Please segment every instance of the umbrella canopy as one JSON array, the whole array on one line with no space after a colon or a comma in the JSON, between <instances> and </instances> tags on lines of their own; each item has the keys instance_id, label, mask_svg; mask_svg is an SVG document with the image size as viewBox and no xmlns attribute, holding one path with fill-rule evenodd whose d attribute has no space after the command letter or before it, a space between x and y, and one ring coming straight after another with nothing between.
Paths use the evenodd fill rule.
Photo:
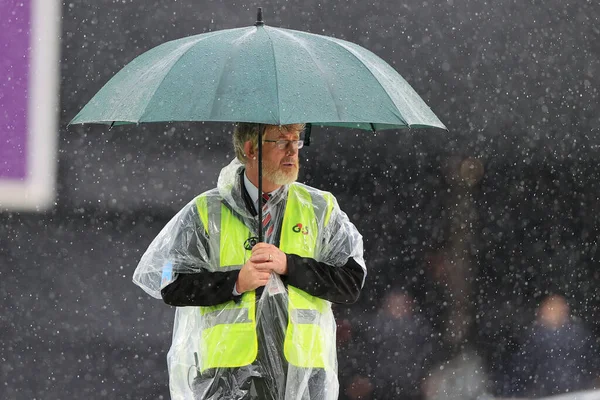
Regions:
<instances>
[{"instance_id":1,"label":"umbrella canopy","mask_svg":"<svg viewBox=\"0 0 600 400\"><path fill-rule=\"evenodd\" d=\"M209 32L164 43L137 57L113 77L72 120L70 124L89 123L118 124L149 122L194 121L249 122L277 125L303 123L375 130L415 127L445 127L420 97L395 70L379 57L362 47L343 40L304 32L266 26L259 20L255 26Z\"/></svg>"}]
</instances>

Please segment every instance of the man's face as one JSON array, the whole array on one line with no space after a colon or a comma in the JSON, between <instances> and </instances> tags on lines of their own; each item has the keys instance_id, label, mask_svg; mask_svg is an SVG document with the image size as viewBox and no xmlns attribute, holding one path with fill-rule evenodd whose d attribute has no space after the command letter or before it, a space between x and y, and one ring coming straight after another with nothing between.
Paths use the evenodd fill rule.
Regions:
<instances>
[{"instance_id":1,"label":"man's face","mask_svg":"<svg viewBox=\"0 0 600 400\"><path fill-rule=\"evenodd\" d=\"M264 140L268 141L263 143L263 174L266 179L277 185L284 185L289 184L297 180L299 169L298 149L289 142L284 149L280 149L276 142L267 142L271 140L275 141L280 140L299 140L302 129L302 125L296 124L294 125L278 126L268 125L265 130Z\"/></svg>"}]
</instances>

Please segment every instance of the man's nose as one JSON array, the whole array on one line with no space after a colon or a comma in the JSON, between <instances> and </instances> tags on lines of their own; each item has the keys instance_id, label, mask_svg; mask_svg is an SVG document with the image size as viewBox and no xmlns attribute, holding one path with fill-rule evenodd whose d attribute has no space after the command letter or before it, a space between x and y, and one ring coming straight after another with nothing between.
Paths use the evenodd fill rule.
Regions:
<instances>
[{"instance_id":1,"label":"man's nose","mask_svg":"<svg viewBox=\"0 0 600 400\"><path fill-rule=\"evenodd\" d=\"M292 142L288 142L286 148L286 152L287 154L292 155L298 152L298 149L296 145Z\"/></svg>"}]
</instances>

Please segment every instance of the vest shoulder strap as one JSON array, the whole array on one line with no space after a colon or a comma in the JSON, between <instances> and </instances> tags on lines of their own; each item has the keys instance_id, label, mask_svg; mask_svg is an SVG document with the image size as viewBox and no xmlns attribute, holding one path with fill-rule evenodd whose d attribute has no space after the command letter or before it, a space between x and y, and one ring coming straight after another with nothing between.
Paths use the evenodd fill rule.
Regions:
<instances>
[{"instance_id":1,"label":"vest shoulder strap","mask_svg":"<svg viewBox=\"0 0 600 400\"><path fill-rule=\"evenodd\" d=\"M315 213L318 221L323 221L323 226L328 226L335 203L335 197L330 192L319 190L299 183L295 183L291 185L290 189L301 190L306 192L310 195Z\"/></svg>"}]
</instances>

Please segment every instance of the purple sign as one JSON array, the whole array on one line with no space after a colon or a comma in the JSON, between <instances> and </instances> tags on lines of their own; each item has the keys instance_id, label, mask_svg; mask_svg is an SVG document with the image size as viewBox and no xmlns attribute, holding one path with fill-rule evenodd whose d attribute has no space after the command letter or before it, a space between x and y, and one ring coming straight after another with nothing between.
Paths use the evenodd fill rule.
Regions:
<instances>
[{"instance_id":1,"label":"purple sign","mask_svg":"<svg viewBox=\"0 0 600 400\"><path fill-rule=\"evenodd\" d=\"M58 139L58 114L60 27L60 12L61 0L0 0L0 211L11 210L44 211L54 206L57 163L56 150Z\"/></svg>"},{"instance_id":2,"label":"purple sign","mask_svg":"<svg viewBox=\"0 0 600 400\"><path fill-rule=\"evenodd\" d=\"M27 158L28 154L27 145L28 128L27 124L28 106L28 94L30 63L31 0L1 0L0 5L0 129L0 178L25 179L27 174Z\"/></svg>"}]
</instances>

